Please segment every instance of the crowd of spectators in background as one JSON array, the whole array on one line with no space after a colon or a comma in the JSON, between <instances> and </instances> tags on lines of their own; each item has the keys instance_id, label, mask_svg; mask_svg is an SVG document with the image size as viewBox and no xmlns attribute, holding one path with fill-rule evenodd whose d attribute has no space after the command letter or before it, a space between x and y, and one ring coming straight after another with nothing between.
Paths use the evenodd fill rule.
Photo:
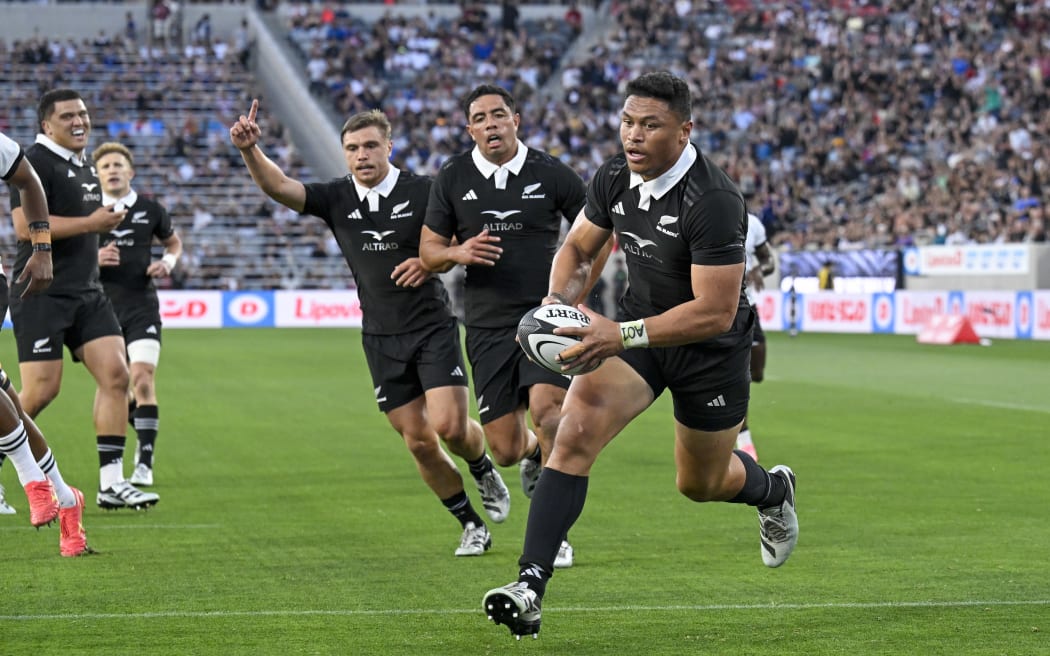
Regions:
<instances>
[{"instance_id":1,"label":"crowd of spectators in background","mask_svg":"<svg viewBox=\"0 0 1050 656\"><path fill-rule=\"evenodd\" d=\"M380 106L396 124L394 164L424 174L434 174L447 156L469 148L457 99L482 79L503 85L519 99L524 142L560 157L587 179L604 159L618 151L619 99L626 81L642 72L664 68L691 81L694 92L694 140L735 178L778 249L891 249L910 245L1045 241L1050 182L1050 8L1047 3L980 0L677 1L607 0L595 25L585 25L575 4L562 5L555 18L523 20L512 0L493 13L466 2L456 18L402 16L394 3L378 21L367 23L347 5L300 4L288 10L287 37L302 55L302 71L312 93L339 117ZM74 86L87 97L96 132L135 147L142 187L170 209L187 247L178 283L197 287L344 287L353 283L320 222L302 219L261 197L240 170L237 154L227 143L226 128L259 92L247 72L252 48L246 25L220 37L207 19L188 27L176 47L170 39L150 44L130 12L122 29L81 40L0 42L0 127L28 145L35 134L34 107L43 89ZM278 122L270 121L267 148L290 174L308 181L311 175ZM0 224L0 249L14 252L10 224Z\"/></svg>"},{"instance_id":2,"label":"crowd of spectators in background","mask_svg":"<svg viewBox=\"0 0 1050 656\"><path fill-rule=\"evenodd\" d=\"M228 141L228 127L245 108L246 99L260 95L247 68L249 43L245 24L226 39L213 39L210 28L199 25L179 47L156 39L149 41L130 16L124 30L114 37L102 33L91 39L52 41L39 38L0 44L0 87L9 90L0 101L0 128L27 146L36 137L36 101L45 90L62 86L75 88L85 97L92 119L94 142L117 140L131 148L138 164L135 188L166 206L184 241L185 252L167 285L200 289L275 288L334 288L352 286L348 268L338 255L338 248L324 240L323 224L299 217L265 198L243 174L241 160ZM279 122L270 122L265 137L267 148L285 169L306 177L311 175ZM15 236L10 222L0 222L0 251L15 253ZM0 203L8 205L6 186L0 186ZM325 259L318 258L318 248L324 248Z\"/></svg>"},{"instance_id":3,"label":"crowd of spectators in background","mask_svg":"<svg viewBox=\"0 0 1050 656\"><path fill-rule=\"evenodd\" d=\"M618 103L625 81L645 71L663 67L691 81L695 94L695 138L738 182L778 248L807 249L894 248L920 244L1046 241L1045 206L1050 175L1050 117L1046 85L1050 78L1050 6L1033 2L898 0L782 2L687 0L659 4L645 0L613 0L604 6L616 21L584 54L560 63L560 96L551 100L537 93L552 71L549 49L534 47L534 35L550 29L550 24L508 30L498 16L481 25L465 21L385 19L371 26L360 24L347 12L325 12L305 4L290 25L293 41L327 63L335 81L329 89L341 109L359 109L360 102L381 106L400 124L411 127L400 149L403 162L432 173L448 153L465 147L453 101L471 80L493 78L524 100L522 133L526 142L560 156L587 178L604 158L617 150ZM400 87L387 84L406 63L419 61L427 70ZM369 58L369 66L348 63Z\"/></svg>"}]
</instances>

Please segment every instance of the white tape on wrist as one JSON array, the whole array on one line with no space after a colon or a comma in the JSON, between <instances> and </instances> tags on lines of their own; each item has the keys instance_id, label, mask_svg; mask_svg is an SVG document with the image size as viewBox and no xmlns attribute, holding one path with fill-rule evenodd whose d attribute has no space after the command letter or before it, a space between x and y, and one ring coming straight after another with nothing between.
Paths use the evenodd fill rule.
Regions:
<instances>
[{"instance_id":1,"label":"white tape on wrist","mask_svg":"<svg viewBox=\"0 0 1050 656\"><path fill-rule=\"evenodd\" d=\"M623 345L627 349L648 347L649 343L649 337L643 319L623 322L619 323Z\"/></svg>"},{"instance_id":2,"label":"white tape on wrist","mask_svg":"<svg viewBox=\"0 0 1050 656\"><path fill-rule=\"evenodd\" d=\"M164 262L167 267L169 272L173 271L177 262L177 256L171 253L166 253L162 256L161 261Z\"/></svg>"}]
</instances>

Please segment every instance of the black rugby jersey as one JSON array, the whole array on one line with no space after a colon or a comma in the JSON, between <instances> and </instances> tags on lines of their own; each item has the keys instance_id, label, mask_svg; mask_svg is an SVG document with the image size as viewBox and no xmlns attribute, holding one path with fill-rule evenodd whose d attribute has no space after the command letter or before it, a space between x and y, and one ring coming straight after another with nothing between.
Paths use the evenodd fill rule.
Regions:
<instances>
[{"instance_id":1,"label":"black rugby jersey","mask_svg":"<svg viewBox=\"0 0 1050 656\"><path fill-rule=\"evenodd\" d=\"M494 177L485 178L473 161L471 151L459 154L446 161L437 175L431 194L426 220L427 227L443 237L456 237L460 243L478 234L487 227L491 234L501 237L502 256L493 266L467 266L465 288L465 324L472 326L491 328L516 326L524 314L538 304L547 293L551 266L558 244L563 220L574 221L585 201L585 186L579 175L558 159L544 152L529 148L519 175L509 174L505 190L496 189Z\"/></svg>"},{"instance_id":2,"label":"black rugby jersey","mask_svg":"<svg viewBox=\"0 0 1050 656\"><path fill-rule=\"evenodd\" d=\"M452 315L445 286L437 276L431 276L419 287L398 287L390 277L395 267L404 260L419 256L420 233L431 185L431 179L401 170L397 181L388 197L380 197L378 212L369 212L367 200L360 200L351 177L347 176L326 182L305 185L306 197L303 213L319 217L330 227L354 275L363 317L363 332L373 334L399 334L423 328L450 319Z\"/></svg>"},{"instance_id":3,"label":"black rugby jersey","mask_svg":"<svg viewBox=\"0 0 1050 656\"><path fill-rule=\"evenodd\" d=\"M25 155L36 171L42 183L51 215L66 217L85 217L101 206L102 191L93 165L77 166L38 142L25 150ZM76 294L89 289L101 289L99 278L98 255L99 237L97 233L91 232L53 241L53 282L44 294L63 295ZM19 241L12 280L19 277L32 252L31 241ZM11 188L11 209L21 207L21 201L17 188ZM16 296L21 290L13 291L12 296Z\"/></svg>"},{"instance_id":4,"label":"black rugby jersey","mask_svg":"<svg viewBox=\"0 0 1050 656\"><path fill-rule=\"evenodd\" d=\"M100 278L107 294L116 304L127 296L142 298L141 292L155 293L154 281L146 272L153 259L152 254L153 237L163 241L175 234L169 215L165 208L156 202L138 195L133 205L129 207L126 216L120 225L101 237L101 246L115 241L120 251L120 265L111 267L100 267Z\"/></svg>"},{"instance_id":5,"label":"black rugby jersey","mask_svg":"<svg viewBox=\"0 0 1050 656\"><path fill-rule=\"evenodd\" d=\"M737 187L725 172L711 161L696 147L697 158L684 177L659 199L652 197L648 211L638 209L640 190L630 188L630 172L623 153L612 157L601 166L589 184L585 214L596 226L617 231L620 248L624 251L628 272L628 287L619 303L626 318L639 318L660 314L675 306L695 299L691 282L691 265L729 265L744 262L747 219L745 203ZM743 311L750 311L742 279L738 307Z\"/></svg>"}]
</instances>

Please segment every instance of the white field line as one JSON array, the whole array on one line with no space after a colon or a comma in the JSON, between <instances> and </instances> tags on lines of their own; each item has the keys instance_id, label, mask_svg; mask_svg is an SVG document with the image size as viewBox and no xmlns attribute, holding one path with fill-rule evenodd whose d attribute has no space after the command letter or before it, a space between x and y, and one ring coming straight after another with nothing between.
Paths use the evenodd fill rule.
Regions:
<instances>
[{"instance_id":1,"label":"white field line","mask_svg":"<svg viewBox=\"0 0 1050 656\"><path fill-rule=\"evenodd\" d=\"M944 400L954 403L969 405L977 405L996 408L1025 411L1044 413L1050 413L1050 403L1043 405L1016 403L975 398L944 398Z\"/></svg>"},{"instance_id":2,"label":"white field line","mask_svg":"<svg viewBox=\"0 0 1050 656\"><path fill-rule=\"evenodd\" d=\"M762 604L726 604L647 606L636 605L624 606L564 607L545 608L548 613L621 613L689 611L693 612L716 611L872 609L901 609L1050 606L1050 599L1037 600L988 600L856 602ZM148 619L188 618L273 617L335 616L340 617L367 616L430 616L482 614L481 609L385 609L363 610L344 609L340 610L265 610L243 611L230 610L214 611L163 611L128 613L89 613L10 615L0 615L0 621L34 621Z\"/></svg>"}]
</instances>

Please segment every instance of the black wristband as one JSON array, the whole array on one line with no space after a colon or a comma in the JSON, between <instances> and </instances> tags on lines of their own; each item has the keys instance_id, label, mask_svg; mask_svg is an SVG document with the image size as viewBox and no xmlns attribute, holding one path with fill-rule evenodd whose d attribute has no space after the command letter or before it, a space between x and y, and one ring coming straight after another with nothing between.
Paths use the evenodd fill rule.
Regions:
<instances>
[{"instance_id":1,"label":"black wristband","mask_svg":"<svg viewBox=\"0 0 1050 656\"><path fill-rule=\"evenodd\" d=\"M50 225L48 221L35 221L29 223L28 226L30 232L35 232L50 231Z\"/></svg>"},{"instance_id":2,"label":"black wristband","mask_svg":"<svg viewBox=\"0 0 1050 656\"><path fill-rule=\"evenodd\" d=\"M52 245L49 243L38 243L32 245L32 251L41 251L52 252Z\"/></svg>"}]
</instances>

